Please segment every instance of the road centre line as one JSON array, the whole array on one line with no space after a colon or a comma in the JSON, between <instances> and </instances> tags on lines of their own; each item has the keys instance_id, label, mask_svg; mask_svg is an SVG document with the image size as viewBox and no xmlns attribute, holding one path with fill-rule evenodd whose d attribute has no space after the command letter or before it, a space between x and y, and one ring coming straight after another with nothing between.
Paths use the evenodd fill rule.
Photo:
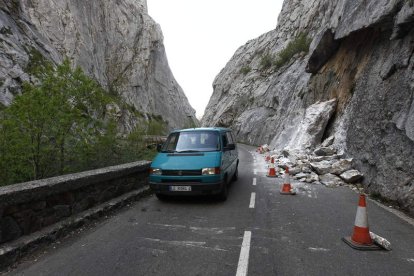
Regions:
<instances>
[{"instance_id":1,"label":"road centre line","mask_svg":"<svg viewBox=\"0 0 414 276\"><path fill-rule=\"evenodd\" d=\"M249 208L254 208L255 206L255 200L256 194L257 193L253 192L252 191L250 201Z\"/></svg>"},{"instance_id":2,"label":"road centre line","mask_svg":"<svg viewBox=\"0 0 414 276\"><path fill-rule=\"evenodd\" d=\"M249 256L251 237L251 231L245 231L241 248L239 260L237 269L236 276L243 276L247 275L248 269Z\"/></svg>"},{"instance_id":3,"label":"road centre line","mask_svg":"<svg viewBox=\"0 0 414 276\"><path fill-rule=\"evenodd\" d=\"M257 180L256 178L253 178L253 182L252 185L255 186L256 186Z\"/></svg>"}]
</instances>

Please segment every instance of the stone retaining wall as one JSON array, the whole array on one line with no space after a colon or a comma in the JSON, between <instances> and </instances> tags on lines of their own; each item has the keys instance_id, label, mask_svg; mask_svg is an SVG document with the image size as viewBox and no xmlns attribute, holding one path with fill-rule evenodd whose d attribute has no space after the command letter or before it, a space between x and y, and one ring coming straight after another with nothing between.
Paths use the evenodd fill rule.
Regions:
<instances>
[{"instance_id":1,"label":"stone retaining wall","mask_svg":"<svg viewBox=\"0 0 414 276\"><path fill-rule=\"evenodd\" d=\"M89 171L22 183L3 187L0 187L0 244L14 240L24 235L32 233L57 222L113 198L135 189L142 187L148 183L148 171L150 164L149 160L136 162Z\"/></svg>"}]
</instances>

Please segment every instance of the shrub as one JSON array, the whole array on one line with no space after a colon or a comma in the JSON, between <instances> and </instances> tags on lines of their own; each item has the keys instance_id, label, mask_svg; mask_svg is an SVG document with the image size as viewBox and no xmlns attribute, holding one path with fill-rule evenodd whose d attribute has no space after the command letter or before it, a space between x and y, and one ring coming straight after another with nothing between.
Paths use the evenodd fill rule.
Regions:
<instances>
[{"instance_id":1,"label":"shrub","mask_svg":"<svg viewBox=\"0 0 414 276\"><path fill-rule=\"evenodd\" d=\"M263 56L262 57L260 61L260 68L261 70L265 70L271 67L272 65L273 56L271 54L267 54Z\"/></svg>"},{"instance_id":2,"label":"shrub","mask_svg":"<svg viewBox=\"0 0 414 276\"><path fill-rule=\"evenodd\" d=\"M304 33L300 33L299 35L295 37L295 39L288 43L288 44L284 49L279 52L276 59L273 64L274 64L275 68L277 69L288 63L293 56L298 53L303 52L307 53L309 51L309 47L311 42L311 39L307 37L308 36Z\"/></svg>"},{"instance_id":3,"label":"shrub","mask_svg":"<svg viewBox=\"0 0 414 276\"><path fill-rule=\"evenodd\" d=\"M247 66L243 66L240 70L240 73L244 75L248 74L251 70L251 67Z\"/></svg>"}]
</instances>

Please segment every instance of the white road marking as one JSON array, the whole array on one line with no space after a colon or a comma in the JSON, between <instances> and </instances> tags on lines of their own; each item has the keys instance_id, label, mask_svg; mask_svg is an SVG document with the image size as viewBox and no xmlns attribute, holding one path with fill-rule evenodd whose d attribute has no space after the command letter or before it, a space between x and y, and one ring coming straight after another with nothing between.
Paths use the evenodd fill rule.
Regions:
<instances>
[{"instance_id":1,"label":"white road marking","mask_svg":"<svg viewBox=\"0 0 414 276\"><path fill-rule=\"evenodd\" d=\"M254 175L257 175L257 170L255 168L253 171Z\"/></svg>"},{"instance_id":2,"label":"white road marking","mask_svg":"<svg viewBox=\"0 0 414 276\"><path fill-rule=\"evenodd\" d=\"M310 247L308 249L311 251L317 252L315 251L324 252L330 251L330 249L320 248L316 248Z\"/></svg>"},{"instance_id":3,"label":"white road marking","mask_svg":"<svg viewBox=\"0 0 414 276\"><path fill-rule=\"evenodd\" d=\"M257 179L255 178L253 178L253 184L251 185L256 186Z\"/></svg>"},{"instance_id":4,"label":"white road marking","mask_svg":"<svg viewBox=\"0 0 414 276\"><path fill-rule=\"evenodd\" d=\"M236 276L243 276L247 275L248 269L249 256L251 237L251 232L249 231L245 231L244 234L239 260L237 269Z\"/></svg>"},{"instance_id":5,"label":"white road marking","mask_svg":"<svg viewBox=\"0 0 414 276\"><path fill-rule=\"evenodd\" d=\"M209 234L207 235L216 234L223 234L225 230L226 231L234 230L236 228L234 227L214 228L198 227L194 227L190 226L189 229L194 232L196 232L200 234Z\"/></svg>"},{"instance_id":6,"label":"white road marking","mask_svg":"<svg viewBox=\"0 0 414 276\"><path fill-rule=\"evenodd\" d=\"M188 226L180 225L171 225L167 224L151 223L149 222L146 224L160 227L171 228L175 229L180 228L185 228Z\"/></svg>"},{"instance_id":7,"label":"white road marking","mask_svg":"<svg viewBox=\"0 0 414 276\"><path fill-rule=\"evenodd\" d=\"M249 208L254 208L255 206L255 200L256 194L257 193L253 192L252 191L250 201Z\"/></svg>"},{"instance_id":8,"label":"white road marking","mask_svg":"<svg viewBox=\"0 0 414 276\"><path fill-rule=\"evenodd\" d=\"M155 242L162 244L166 244L172 246L176 246L193 247L198 248L211 250L218 251L223 251L227 252L228 250L220 248L217 246L213 247L209 247L205 246L206 244L206 242L191 241L173 241L167 240L169 241L164 240L149 238L143 238L148 241Z\"/></svg>"}]
</instances>

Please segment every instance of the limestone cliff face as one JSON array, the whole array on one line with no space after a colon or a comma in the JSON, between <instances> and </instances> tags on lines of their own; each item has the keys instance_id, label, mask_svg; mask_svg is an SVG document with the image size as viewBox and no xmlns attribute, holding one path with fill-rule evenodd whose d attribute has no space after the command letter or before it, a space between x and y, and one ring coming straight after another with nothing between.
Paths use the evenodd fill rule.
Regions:
<instances>
[{"instance_id":1,"label":"limestone cliff face","mask_svg":"<svg viewBox=\"0 0 414 276\"><path fill-rule=\"evenodd\" d=\"M318 0L305 1L285 0L276 29L253 40L238 49L232 58L216 78L213 85L214 91L203 118L203 125L221 125L233 127L239 140L253 144L269 143L274 148L301 148L309 151L330 135L335 135L334 146L355 159L355 166L365 175L364 185L369 191L399 202L402 207L414 214L414 58L414 9L412 1L395 0L361 1L342 0L338 1ZM271 66L263 69L263 59L265 55L276 56L300 33L305 33L312 41L308 52L297 53L280 67ZM316 103L324 103L330 100L336 104L328 120L324 117L319 126L321 131L317 139L305 139L308 133L303 133L305 124Z\"/></svg>"},{"instance_id":2,"label":"limestone cliff face","mask_svg":"<svg viewBox=\"0 0 414 276\"><path fill-rule=\"evenodd\" d=\"M143 114L160 115L169 122L170 127L181 127L189 120L189 116L195 117L195 112L170 71L164 49L161 29L147 14L146 0L92 1L66 0L59 1L43 0L0 0L0 102L6 105L10 104L16 94L20 92L21 82L30 80L27 70L34 50L57 64L66 56L70 58L74 64L81 66L86 73L98 80L101 85L117 94ZM125 122L126 131L132 126L130 122ZM128 111L122 110L123 114L128 118Z\"/></svg>"}]
</instances>

